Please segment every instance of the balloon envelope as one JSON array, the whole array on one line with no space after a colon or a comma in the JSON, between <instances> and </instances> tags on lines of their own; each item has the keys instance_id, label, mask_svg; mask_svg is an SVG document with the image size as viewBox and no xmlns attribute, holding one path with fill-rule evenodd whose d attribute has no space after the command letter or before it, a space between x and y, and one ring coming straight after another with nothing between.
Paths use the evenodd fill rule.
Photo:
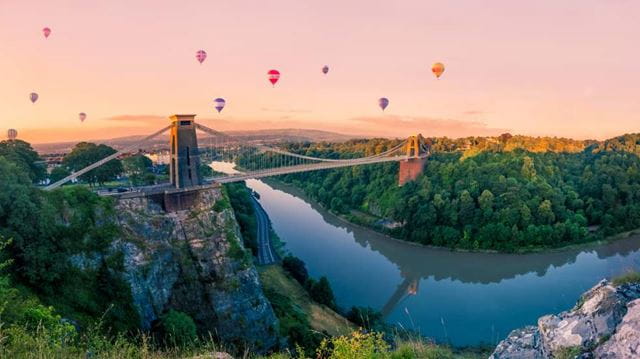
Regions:
<instances>
[{"instance_id":1,"label":"balloon envelope","mask_svg":"<svg viewBox=\"0 0 640 359\"><path fill-rule=\"evenodd\" d=\"M326 74L329 72L329 67L325 65L322 69L322 71L325 75Z\"/></svg>"},{"instance_id":2,"label":"balloon envelope","mask_svg":"<svg viewBox=\"0 0 640 359\"><path fill-rule=\"evenodd\" d=\"M207 53L203 50L198 50L196 53L196 58L199 63L202 64L205 59L206 59L207 55Z\"/></svg>"},{"instance_id":3,"label":"balloon envelope","mask_svg":"<svg viewBox=\"0 0 640 359\"><path fill-rule=\"evenodd\" d=\"M384 111L389 104L389 100L387 98L383 97L378 100L379 107Z\"/></svg>"},{"instance_id":4,"label":"balloon envelope","mask_svg":"<svg viewBox=\"0 0 640 359\"><path fill-rule=\"evenodd\" d=\"M226 101L222 98L217 98L214 100L215 108L220 114L226 103Z\"/></svg>"},{"instance_id":5,"label":"balloon envelope","mask_svg":"<svg viewBox=\"0 0 640 359\"><path fill-rule=\"evenodd\" d=\"M86 113L82 112L80 113L79 114L79 118L81 122L84 122L86 118L87 114L86 116Z\"/></svg>"},{"instance_id":6,"label":"balloon envelope","mask_svg":"<svg viewBox=\"0 0 640 359\"><path fill-rule=\"evenodd\" d=\"M445 69L444 65L441 63L437 62L432 65L432 71L437 78L438 78L441 76Z\"/></svg>"},{"instance_id":7,"label":"balloon envelope","mask_svg":"<svg viewBox=\"0 0 640 359\"><path fill-rule=\"evenodd\" d=\"M277 70L273 70L268 71L268 78L272 85L275 85L278 81L280 77L280 72Z\"/></svg>"},{"instance_id":8,"label":"balloon envelope","mask_svg":"<svg viewBox=\"0 0 640 359\"><path fill-rule=\"evenodd\" d=\"M30 94L30 99L32 103L34 103L38 100L39 96L37 93L34 92Z\"/></svg>"},{"instance_id":9,"label":"balloon envelope","mask_svg":"<svg viewBox=\"0 0 640 359\"><path fill-rule=\"evenodd\" d=\"M7 132L7 138L12 141L16 139L18 134L18 132L14 129L9 129Z\"/></svg>"},{"instance_id":10,"label":"balloon envelope","mask_svg":"<svg viewBox=\"0 0 640 359\"><path fill-rule=\"evenodd\" d=\"M43 35L44 33L45 38L48 38L51 33L51 29L49 27L45 27L42 29Z\"/></svg>"}]
</instances>

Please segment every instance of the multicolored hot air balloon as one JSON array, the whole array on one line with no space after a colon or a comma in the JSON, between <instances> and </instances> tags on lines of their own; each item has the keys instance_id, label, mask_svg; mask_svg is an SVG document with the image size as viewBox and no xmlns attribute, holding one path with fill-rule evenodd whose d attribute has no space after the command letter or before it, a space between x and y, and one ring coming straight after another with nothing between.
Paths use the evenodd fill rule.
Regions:
<instances>
[{"instance_id":1,"label":"multicolored hot air balloon","mask_svg":"<svg viewBox=\"0 0 640 359\"><path fill-rule=\"evenodd\" d=\"M32 92L29 97L32 103L34 103L38 100L39 96L37 93L33 92Z\"/></svg>"},{"instance_id":2,"label":"multicolored hot air balloon","mask_svg":"<svg viewBox=\"0 0 640 359\"><path fill-rule=\"evenodd\" d=\"M214 101L216 111L217 110L219 114L225 106L226 102L223 98L216 98Z\"/></svg>"},{"instance_id":3,"label":"multicolored hot air balloon","mask_svg":"<svg viewBox=\"0 0 640 359\"><path fill-rule=\"evenodd\" d=\"M329 68L326 64L324 67L323 65L322 71L324 75L325 73L325 75L329 72Z\"/></svg>"},{"instance_id":4,"label":"multicolored hot air balloon","mask_svg":"<svg viewBox=\"0 0 640 359\"><path fill-rule=\"evenodd\" d=\"M444 64L437 62L432 65L432 71L437 78L439 79L439 78L445 70Z\"/></svg>"},{"instance_id":5,"label":"multicolored hot air balloon","mask_svg":"<svg viewBox=\"0 0 640 359\"><path fill-rule=\"evenodd\" d=\"M203 50L198 50L196 53L196 57L197 61L201 64L204 62L207 56L207 53Z\"/></svg>"},{"instance_id":6,"label":"multicolored hot air balloon","mask_svg":"<svg viewBox=\"0 0 640 359\"><path fill-rule=\"evenodd\" d=\"M48 27L44 27L42 30L43 34L45 38L48 38L51 33L51 29Z\"/></svg>"},{"instance_id":7,"label":"multicolored hot air balloon","mask_svg":"<svg viewBox=\"0 0 640 359\"><path fill-rule=\"evenodd\" d=\"M268 71L268 80L272 83L273 87L278 81L280 77L280 72L277 70L271 69L273 70Z\"/></svg>"},{"instance_id":8,"label":"multicolored hot air balloon","mask_svg":"<svg viewBox=\"0 0 640 359\"><path fill-rule=\"evenodd\" d=\"M86 113L82 112L79 113L79 118L81 122L84 122L86 118L87 114L86 116Z\"/></svg>"},{"instance_id":9,"label":"multicolored hot air balloon","mask_svg":"<svg viewBox=\"0 0 640 359\"><path fill-rule=\"evenodd\" d=\"M9 129L7 132L7 138L11 141L15 140L16 139L18 134L17 130L13 129Z\"/></svg>"},{"instance_id":10,"label":"multicolored hot air balloon","mask_svg":"<svg viewBox=\"0 0 640 359\"><path fill-rule=\"evenodd\" d=\"M389 100L387 98L383 97L378 100L379 107L384 111L389 104Z\"/></svg>"}]
</instances>

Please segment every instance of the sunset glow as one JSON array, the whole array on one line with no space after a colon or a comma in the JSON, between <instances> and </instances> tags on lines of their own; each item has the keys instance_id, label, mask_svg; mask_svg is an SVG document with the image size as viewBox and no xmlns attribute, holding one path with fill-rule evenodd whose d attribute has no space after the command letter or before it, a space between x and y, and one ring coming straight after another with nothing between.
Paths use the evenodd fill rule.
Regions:
<instances>
[{"instance_id":1,"label":"sunset glow","mask_svg":"<svg viewBox=\"0 0 640 359\"><path fill-rule=\"evenodd\" d=\"M223 130L305 128L375 136L405 136L415 133L453 137L512 133L601 139L628 132L637 132L640 127L640 48L637 43L640 32L640 2L631 0L509 1L351 1L128 1L35 1L1 0L0 9L0 129L17 128L21 138L36 143L110 138L150 132L167 124L167 117L174 113L195 113L205 125ZM430 70L433 63L443 62L447 69L438 81ZM273 88L266 75L271 68L280 70L280 81ZM227 101L224 111L218 115L213 100L221 96ZM207 51L207 59L200 65L194 56L199 49ZM382 97L389 98L389 106L383 113L376 102ZM28 100L31 91L40 94L35 105ZM84 124L77 119L80 111L88 114ZM45 39L41 29L51 27L51 35ZM324 65L331 67L327 75L321 73Z\"/></svg>"}]
</instances>

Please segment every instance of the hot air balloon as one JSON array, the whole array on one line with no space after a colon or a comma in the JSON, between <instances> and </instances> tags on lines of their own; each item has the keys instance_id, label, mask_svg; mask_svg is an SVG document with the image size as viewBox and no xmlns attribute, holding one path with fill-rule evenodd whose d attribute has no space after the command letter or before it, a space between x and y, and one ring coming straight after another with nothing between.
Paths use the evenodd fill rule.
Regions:
<instances>
[{"instance_id":1,"label":"hot air balloon","mask_svg":"<svg viewBox=\"0 0 640 359\"><path fill-rule=\"evenodd\" d=\"M439 79L439 78L442 74L444 72L445 68L443 64L439 62L432 64L432 71L437 78Z\"/></svg>"},{"instance_id":2,"label":"hot air balloon","mask_svg":"<svg viewBox=\"0 0 640 359\"><path fill-rule=\"evenodd\" d=\"M387 98L383 97L378 100L379 107L384 111L389 104L389 100Z\"/></svg>"},{"instance_id":3,"label":"hot air balloon","mask_svg":"<svg viewBox=\"0 0 640 359\"><path fill-rule=\"evenodd\" d=\"M214 101L215 105L215 109L220 113L225 106L226 102L223 98L216 98Z\"/></svg>"},{"instance_id":4,"label":"hot air balloon","mask_svg":"<svg viewBox=\"0 0 640 359\"><path fill-rule=\"evenodd\" d=\"M48 38L51 33L51 29L48 27L44 27L42 30L43 33L45 38Z\"/></svg>"},{"instance_id":5,"label":"hot air balloon","mask_svg":"<svg viewBox=\"0 0 640 359\"><path fill-rule=\"evenodd\" d=\"M30 95L30 99L32 103L34 103L38 100L39 96L37 93L33 92Z\"/></svg>"},{"instance_id":6,"label":"hot air balloon","mask_svg":"<svg viewBox=\"0 0 640 359\"><path fill-rule=\"evenodd\" d=\"M268 71L268 78L270 82L271 82L274 87L276 83L277 83L280 77L280 72L272 69L273 70Z\"/></svg>"},{"instance_id":7,"label":"hot air balloon","mask_svg":"<svg viewBox=\"0 0 640 359\"><path fill-rule=\"evenodd\" d=\"M201 64L204 62L207 56L207 53L203 50L198 50L196 53L196 57L197 61Z\"/></svg>"},{"instance_id":8,"label":"hot air balloon","mask_svg":"<svg viewBox=\"0 0 640 359\"><path fill-rule=\"evenodd\" d=\"M86 113L82 112L79 113L79 118L81 122L84 122L86 118L87 114L86 116Z\"/></svg>"},{"instance_id":9,"label":"hot air balloon","mask_svg":"<svg viewBox=\"0 0 640 359\"><path fill-rule=\"evenodd\" d=\"M15 140L17 138L18 132L14 129L9 129L7 132L7 138L11 141Z\"/></svg>"},{"instance_id":10,"label":"hot air balloon","mask_svg":"<svg viewBox=\"0 0 640 359\"><path fill-rule=\"evenodd\" d=\"M327 74L329 72L329 68L326 64L322 69L323 74Z\"/></svg>"}]
</instances>

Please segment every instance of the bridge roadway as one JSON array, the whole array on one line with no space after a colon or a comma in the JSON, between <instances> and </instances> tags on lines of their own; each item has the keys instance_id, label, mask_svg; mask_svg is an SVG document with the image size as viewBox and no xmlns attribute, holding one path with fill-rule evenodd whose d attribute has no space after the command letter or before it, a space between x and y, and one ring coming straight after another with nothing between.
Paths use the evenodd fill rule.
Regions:
<instances>
[{"instance_id":1,"label":"bridge roadway","mask_svg":"<svg viewBox=\"0 0 640 359\"><path fill-rule=\"evenodd\" d=\"M207 181L222 183L228 183L242 181L279 175L329 169L379 163L402 161L411 158L407 156L395 156L393 157L369 157L361 159L345 160L330 162L324 162L309 164L283 167L239 173L235 174L207 179Z\"/></svg>"},{"instance_id":2,"label":"bridge roadway","mask_svg":"<svg viewBox=\"0 0 640 359\"><path fill-rule=\"evenodd\" d=\"M274 168L262 170L243 172L217 177L207 178L202 185L178 189L167 183L149 186L138 187L126 192L108 192L104 191L98 192L101 195L122 198L131 198L143 195L150 195L164 193L168 194L201 190L217 187L221 184L237 182L248 180L273 176L319 170L347 167L359 165L401 161L412 158L407 156L394 156L392 157L370 157L359 159L334 161L292 166Z\"/></svg>"}]
</instances>

